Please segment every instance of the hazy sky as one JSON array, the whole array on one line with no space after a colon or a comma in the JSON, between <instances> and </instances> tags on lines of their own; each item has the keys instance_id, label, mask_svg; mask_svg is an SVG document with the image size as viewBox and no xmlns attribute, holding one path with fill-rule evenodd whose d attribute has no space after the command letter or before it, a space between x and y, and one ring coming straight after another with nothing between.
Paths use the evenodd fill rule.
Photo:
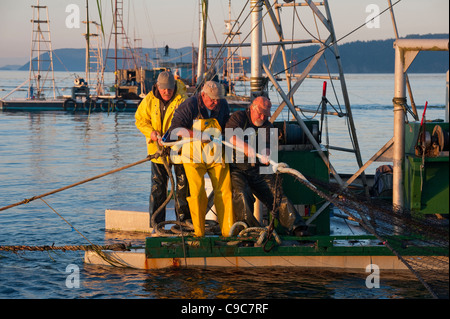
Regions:
<instances>
[{"instance_id":1,"label":"hazy sky","mask_svg":"<svg viewBox=\"0 0 450 319\"><path fill-rule=\"evenodd\" d=\"M124 23L129 37L142 39L142 47L160 47L167 45L173 49L198 44L199 0L124 0ZM0 0L0 65L26 63L30 55L32 6L37 4L37 0ZM400 36L410 34L449 33L449 0L401 0L394 8ZM86 0L40 0L40 5L48 6L53 49L64 48L81 48L86 45L83 35L85 26L81 22L78 29L77 22L86 20ZM375 14L377 10L382 11L388 6L388 0L328 0L337 38L342 37L365 22L368 16ZM224 41L225 24L224 20L228 19L228 0L210 0L209 11L210 20L208 38L209 42L215 43ZM365 26L341 42L394 38L390 13L386 12L370 28ZM106 44L111 31L112 19L111 0L101 0ZM307 8L298 8L297 11L308 29L315 32L315 26L311 11ZM289 26L284 28L285 38L305 39L309 37L303 28L292 30ZM245 6L247 0L232 0L232 19L236 18ZM89 0L90 20L99 21L96 0ZM291 21L297 19L292 9L283 8L284 21ZM274 41L271 23L268 16L264 19L269 41ZM250 19L242 27L242 39L248 34ZM76 13L71 5L75 5L80 11L80 19L74 19ZM242 16L246 17L249 11L248 5ZM393 4L398 0L391 0Z\"/></svg>"}]
</instances>

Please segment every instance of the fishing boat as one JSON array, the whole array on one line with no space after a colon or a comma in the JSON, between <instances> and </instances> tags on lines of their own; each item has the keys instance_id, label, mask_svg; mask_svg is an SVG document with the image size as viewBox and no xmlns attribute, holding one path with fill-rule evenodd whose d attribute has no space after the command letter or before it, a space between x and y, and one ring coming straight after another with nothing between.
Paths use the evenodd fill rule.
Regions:
<instances>
[{"instance_id":1,"label":"fishing boat","mask_svg":"<svg viewBox=\"0 0 450 319\"><path fill-rule=\"evenodd\" d=\"M287 1L251 0L248 15L251 21L251 62L250 95L243 100L248 104L255 97L267 94L268 82L272 84L282 100L270 119L279 132L277 159L271 159L271 167L274 173L282 176L284 192L305 220L311 234L302 237L282 235L277 226L271 228L270 212L256 201L254 216L261 222L261 227L253 229L237 223L232 227L229 238L218 235L213 209L207 214L208 234L204 237L193 237L191 225L174 220L158 224L154 229L150 227L150 216L146 210L110 209L105 210L105 229L107 234L120 233L125 239L139 233L146 237L143 245L123 244L112 249L93 247L85 251L84 260L87 264L106 265L144 269L155 269L171 267L290 267L364 269L369 272L380 270L411 270L434 297L448 296L449 133L447 100L445 121L426 122L425 111L421 119L414 108L410 108L406 102L407 70L420 51L449 51L449 40L398 39L394 42L395 68L395 85L393 89L394 136L364 164L362 160L336 37L327 0L317 3L308 0L295 2ZM318 112L306 109L294 101L294 94L307 78L324 78L309 74L313 67L324 55L324 50L332 50L340 75L326 77L327 81L338 80L346 110L330 111L326 92L327 82L323 82L320 109L321 119L303 119L299 113ZM309 8L328 33L326 39L284 39L279 9ZM329 145L324 138L323 123L327 116L343 117L348 125L352 149ZM319 44L318 52L312 56L301 74L296 75L291 72L293 66L287 59L286 44ZM331 150L353 153L359 169L351 176L340 175L331 164ZM205 42L207 1L203 0L203 15L197 75L197 84L202 84L204 74ZM267 65L262 56L262 47L269 44L277 46L276 54L281 53L285 70L274 74L273 67L274 57ZM138 162L72 185L1 208L7 209L149 161L150 157ZM267 16L275 27L279 41L262 43L262 20ZM365 174L366 167L382 158L393 163L390 167L381 166L373 178ZM291 120L281 121L276 119L286 108ZM288 92L284 91L277 80L283 72ZM405 125L405 116L408 112L416 119ZM82 79L78 79L79 95L85 92ZM167 210L173 214L173 203L167 202ZM229 35L228 41L220 47L233 46ZM209 184L209 198L213 199L214 193ZM231 27L227 35L239 34ZM44 250L56 248L48 246Z\"/></svg>"},{"instance_id":2,"label":"fishing boat","mask_svg":"<svg viewBox=\"0 0 450 319\"><path fill-rule=\"evenodd\" d=\"M32 30L29 69L29 78L15 89L0 99L0 110L29 110L37 108L44 110L62 109L64 100L63 96L57 96L53 68L53 56L50 29L50 24L48 10L47 6L40 5L39 0L37 0L37 4L31 6L33 10L33 15L31 20L32 26ZM27 98L6 99L12 94L25 85L28 85L27 94Z\"/></svg>"},{"instance_id":3,"label":"fishing boat","mask_svg":"<svg viewBox=\"0 0 450 319\"><path fill-rule=\"evenodd\" d=\"M243 267L284 266L353 269L366 269L368 273L376 269L413 271L430 291L437 292L429 286L436 282L436 275L445 282L448 296L448 224L449 202L448 172L449 162L448 137L448 101L445 121L436 122L414 121L405 126L405 114L411 111L406 102L406 72L419 51L448 51L449 40L435 40L397 39L394 43L395 64L394 113L394 137L366 162L362 162L334 29L327 0L317 4L308 0L299 2L250 0L251 31L251 98L263 94L269 80L283 100L270 119L279 132L278 161L272 165L277 173L283 174L283 190L306 221L311 233L308 237L282 236L264 227L255 231L246 228L230 237L222 237L214 233L214 222L211 220L211 233L205 237L199 238L183 230L179 222L173 221L174 227L168 229L166 224L151 229L148 211L109 209L105 210L105 229L109 232L140 232L146 234L145 245L137 247L130 246L122 251L86 251L84 261L89 264L118 265L142 269L199 266ZM308 112L294 105L293 95L326 49L334 51L339 71L338 77L345 103L345 110L339 116L345 115L354 147L350 150L323 144L321 140L321 122L317 120L306 120L300 117L299 112ZM300 76L294 77L285 58L285 72L289 93L284 92L272 71L272 67L262 60L262 28L263 10L275 25L280 41L275 43L282 55L286 57L285 45L291 43L311 43L319 41L320 47ZM327 40L285 40L279 19L279 9L308 6L329 32ZM360 169L352 176L344 176L337 173L330 162L329 150L352 151ZM393 165L384 170L380 167L380 174L371 179L363 173L367 167L382 157L389 158ZM327 111L326 85L325 81L322 96L322 117L337 113ZM276 121L277 116L286 105L293 118L289 121ZM255 204L255 215L263 223L264 207ZM198 74L199 82L205 70L200 70ZM387 199L374 196L388 194Z\"/></svg>"}]
</instances>

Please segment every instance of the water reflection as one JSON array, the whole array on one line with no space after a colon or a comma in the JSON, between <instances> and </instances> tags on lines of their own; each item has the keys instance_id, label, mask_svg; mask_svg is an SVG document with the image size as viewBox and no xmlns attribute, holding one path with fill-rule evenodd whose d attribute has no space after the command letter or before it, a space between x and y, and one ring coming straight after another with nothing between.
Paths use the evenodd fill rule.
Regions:
<instances>
[{"instance_id":1,"label":"water reflection","mask_svg":"<svg viewBox=\"0 0 450 319\"><path fill-rule=\"evenodd\" d=\"M386 273L382 276L381 289L368 289L365 285L366 272L357 272L322 270L313 270L293 268L254 268L248 269L226 268L172 268L159 270L143 271L127 270L101 266L85 265L83 275L85 277L82 297L91 298L125 296L129 298L172 299L324 299L361 299L426 298L430 297L415 277L406 272L392 272ZM108 291L107 295L104 290Z\"/></svg>"}]
</instances>

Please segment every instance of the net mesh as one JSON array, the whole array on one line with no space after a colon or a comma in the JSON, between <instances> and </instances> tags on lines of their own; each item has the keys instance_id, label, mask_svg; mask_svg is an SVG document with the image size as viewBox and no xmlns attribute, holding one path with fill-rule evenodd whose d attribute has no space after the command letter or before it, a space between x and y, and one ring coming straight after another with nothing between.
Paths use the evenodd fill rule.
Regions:
<instances>
[{"instance_id":1,"label":"net mesh","mask_svg":"<svg viewBox=\"0 0 450 319\"><path fill-rule=\"evenodd\" d=\"M448 214L443 217L439 215L422 214L393 206L391 202L377 198L372 198L354 191L342 187L336 183L327 183L310 177L306 178L318 188L315 190L299 179L304 184L324 198L332 202L337 208L356 221L367 231L386 243L386 245L424 285L434 298L449 298L449 225Z\"/></svg>"}]
</instances>

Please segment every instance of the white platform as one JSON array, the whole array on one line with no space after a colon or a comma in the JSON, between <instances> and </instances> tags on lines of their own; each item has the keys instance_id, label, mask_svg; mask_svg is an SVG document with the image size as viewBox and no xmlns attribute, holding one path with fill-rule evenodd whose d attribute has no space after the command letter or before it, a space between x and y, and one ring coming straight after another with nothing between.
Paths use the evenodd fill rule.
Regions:
<instances>
[{"instance_id":1,"label":"white platform","mask_svg":"<svg viewBox=\"0 0 450 319\"><path fill-rule=\"evenodd\" d=\"M154 230L150 226L150 219L149 212L141 211L134 211L118 210L107 209L105 212L105 229L108 230L121 231L125 231L146 232L150 233Z\"/></svg>"}]
</instances>

